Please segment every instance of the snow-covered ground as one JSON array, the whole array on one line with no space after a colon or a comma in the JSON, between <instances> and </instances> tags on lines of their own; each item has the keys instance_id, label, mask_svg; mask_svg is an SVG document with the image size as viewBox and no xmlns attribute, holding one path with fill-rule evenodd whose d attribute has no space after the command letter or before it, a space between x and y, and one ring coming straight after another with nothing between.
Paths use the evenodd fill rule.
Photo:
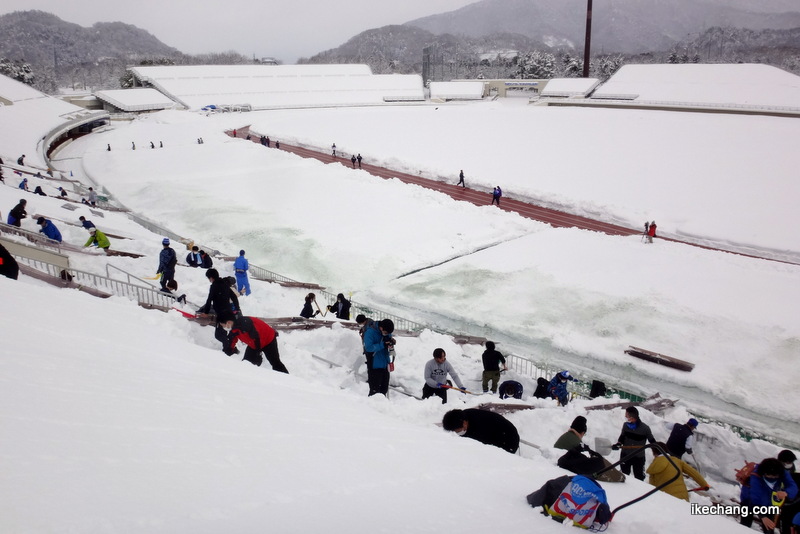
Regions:
<instances>
[{"instance_id":1,"label":"snow-covered ground","mask_svg":"<svg viewBox=\"0 0 800 534\"><path fill-rule=\"evenodd\" d=\"M795 119L635 111L538 108L511 102L274 112L211 116L165 111L79 139L54 155L55 166L105 187L124 204L184 236L232 255L243 247L252 263L422 322L498 340L500 349L570 368L575 374L683 400L666 418L681 423L692 413L718 417L796 443L799 401L788 395L797 379L799 266L673 244L554 228L488 207L477 207L395 180L384 181L343 165L326 165L223 135L223 129L246 126L279 140L360 153L370 162L455 182L463 167L468 186L488 190L499 183L508 194L637 227L655 217L662 233L743 247L792 259L800 254L796 232ZM564 528L529 508L523 497L559 473L551 445L587 403L578 400L565 409L530 398L532 381L518 375L535 410L509 415L524 439L544 448L523 447L521 458L442 432L434 426L448 408L474 406L486 397L451 395L447 406L394 394L388 398L366 398L366 386L351 374L361 358L358 336L342 327L281 335L278 343L290 377L223 357L210 332L171 314L143 310L119 297L104 301L23 278L18 282L0 279L6 316L2 331L2 530L12 532L217 532L221 530L303 532L322 527L337 532L535 529L544 533ZM28 212L73 222L83 213L100 227L133 239L112 241L115 248L148 254L142 259L72 256L74 267L102 272L107 261L143 276L154 274L161 239L116 213L98 219L82 207L70 213L58 199L30 196ZM425 362L440 345L469 387L479 389L481 347L455 345L448 337L427 331L418 338L401 338L393 383L419 394ZM619 514L611 528L618 533L736 531L731 519L691 516L687 504L660 493ZM763 441L745 443L723 428L702 424L696 457L722 499L737 495L727 481L744 459L759 460L779 450ZM255 282L253 295L243 300L244 314L271 317L298 314L305 291ZM689 360L697 365L689 374L630 359L621 353L630 343ZM590 445L597 436L615 441L623 420L621 410L588 413ZM202 304L208 287L201 270L183 267L176 276L191 301ZM613 508L646 490L644 484L604 484ZM22 194L12 187L0 187L0 212L5 216ZM83 244L86 232L57 221L66 241ZM667 436L658 417L644 412L659 439ZM12 132L0 127L0 140L25 133L22 123ZM332 369L312 354L344 366Z\"/></svg>"},{"instance_id":2,"label":"snow-covered ground","mask_svg":"<svg viewBox=\"0 0 800 534\"><path fill-rule=\"evenodd\" d=\"M419 187L381 180L344 165L327 165L223 135L223 129L252 124L252 129L280 140L361 153L368 161L434 176L456 175L463 167L470 187L489 189L498 182L506 192L637 227L637 222L655 218L663 235L695 234L710 242L734 243L795 257L800 252L793 226L797 182L791 177L796 157L788 145L800 124L792 119L618 110L553 109L523 106L513 100L488 103L272 112L210 117L167 111L77 141L56 155L57 162L89 175L134 210L166 224L175 232L231 254L244 247L253 263L299 280L319 283L363 302L447 329L494 338L526 357L568 365L577 373L647 394L657 391L690 402L695 410L793 441L798 427L797 404L784 398L796 377L786 370L798 353L799 266L662 242L643 246L640 237L614 237L571 229L556 229L490 207L474 206ZM689 374L634 360L622 353L631 344L694 362L696 369ZM720 160L708 154L724 147L688 151L687 136L733 139L741 146ZM468 150L470 134L502 130L506 135L485 138L480 150ZM525 150L525 131L546 121L540 140ZM767 392L741 379L754 373L770 377ZM573 136L588 139L588 130L616 132L574 145ZM151 140L165 149L129 150L131 142L148 147ZM713 203L697 199L715 188L708 181L718 182ZM703 181L697 169L712 167L716 172ZM750 130L760 130L762 142L747 141ZM646 178L633 170L649 161ZM752 200L769 196L769 208ZM299 301L280 315L299 311ZM759 173L759 182L743 178Z\"/></svg>"}]
</instances>

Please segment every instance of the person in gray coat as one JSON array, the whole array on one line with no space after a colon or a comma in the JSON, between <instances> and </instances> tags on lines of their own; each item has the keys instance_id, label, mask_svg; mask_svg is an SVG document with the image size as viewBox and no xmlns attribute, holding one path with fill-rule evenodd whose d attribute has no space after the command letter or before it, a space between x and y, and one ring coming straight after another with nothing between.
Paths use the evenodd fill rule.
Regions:
<instances>
[{"instance_id":1,"label":"person in gray coat","mask_svg":"<svg viewBox=\"0 0 800 534\"><path fill-rule=\"evenodd\" d=\"M447 403L447 390L449 386L446 383L448 374L452 377L459 389L465 392L466 390L455 370L450 363L446 361L446 354L443 348L438 348L433 351L433 359L426 363L424 371L424 376L425 382L422 393L422 399L426 399L435 395L442 399L442 404Z\"/></svg>"}]
</instances>

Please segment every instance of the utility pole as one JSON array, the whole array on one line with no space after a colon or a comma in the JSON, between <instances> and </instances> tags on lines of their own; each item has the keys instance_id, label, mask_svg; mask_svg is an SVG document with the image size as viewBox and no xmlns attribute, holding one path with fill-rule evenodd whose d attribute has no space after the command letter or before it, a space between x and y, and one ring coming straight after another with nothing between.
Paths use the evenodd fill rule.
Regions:
<instances>
[{"instance_id":1,"label":"utility pole","mask_svg":"<svg viewBox=\"0 0 800 534\"><path fill-rule=\"evenodd\" d=\"M590 60L591 36L592 8L592 0L587 0L586 30L585 39L584 59L583 70L583 78L589 78Z\"/></svg>"}]
</instances>

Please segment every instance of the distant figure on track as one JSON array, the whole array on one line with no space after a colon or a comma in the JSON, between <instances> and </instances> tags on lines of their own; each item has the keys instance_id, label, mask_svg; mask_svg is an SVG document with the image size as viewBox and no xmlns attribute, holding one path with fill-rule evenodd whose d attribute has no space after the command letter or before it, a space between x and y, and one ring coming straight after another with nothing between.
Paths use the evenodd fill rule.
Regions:
<instances>
[{"instance_id":1,"label":"distant figure on track","mask_svg":"<svg viewBox=\"0 0 800 534\"><path fill-rule=\"evenodd\" d=\"M653 242L653 238L656 237L656 232L657 226L655 222L656 221L652 221L649 226L648 229L647 236L647 240L648 244Z\"/></svg>"},{"instance_id":2,"label":"distant figure on track","mask_svg":"<svg viewBox=\"0 0 800 534\"><path fill-rule=\"evenodd\" d=\"M462 171L461 169L459 176L459 181L456 185L460 185L465 188L464 175L463 169Z\"/></svg>"},{"instance_id":3,"label":"distant figure on track","mask_svg":"<svg viewBox=\"0 0 800 534\"><path fill-rule=\"evenodd\" d=\"M358 168L360 169L362 168L361 163L363 158L362 157L359 152L356 158L358 164Z\"/></svg>"},{"instance_id":4,"label":"distant figure on track","mask_svg":"<svg viewBox=\"0 0 800 534\"><path fill-rule=\"evenodd\" d=\"M492 204L493 206L496 202L499 208L500 197L502 196L502 191L500 187L501 186L496 186L493 191L492 196Z\"/></svg>"},{"instance_id":5,"label":"distant figure on track","mask_svg":"<svg viewBox=\"0 0 800 534\"><path fill-rule=\"evenodd\" d=\"M335 157L336 157L336 145L337 144L333 143L331 148L332 150L332 156Z\"/></svg>"},{"instance_id":6,"label":"distant figure on track","mask_svg":"<svg viewBox=\"0 0 800 534\"><path fill-rule=\"evenodd\" d=\"M351 157L351 162L354 169L356 168L356 157L357 156L353 155Z\"/></svg>"}]
</instances>

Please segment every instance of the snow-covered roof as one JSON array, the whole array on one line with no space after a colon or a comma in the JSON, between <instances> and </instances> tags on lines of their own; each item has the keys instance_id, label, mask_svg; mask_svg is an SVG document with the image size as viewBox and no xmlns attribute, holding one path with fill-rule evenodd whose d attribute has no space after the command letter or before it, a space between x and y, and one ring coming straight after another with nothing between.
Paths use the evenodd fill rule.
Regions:
<instances>
[{"instance_id":1,"label":"snow-covered roof","mask_svg":"<svg viewBox=\"0 0 800 534\"><path fill-rule=\"evenodd\" d=\"M0 129L0 155L14 159L22 154L26 154L26 160L35 165L43 166L44 162L40 152L41 146L39 141L56 128L77 119L94 115L91 111L37 91L29 86L5 76L0 75L0 97L11 102L11 105L0 105L0 122L4 127Z\"/></svg>"},{"instance_id":2,"label":"snow-covered roof","mask_svg":"<svg viewBox=\"0 0 800 534\"><path fill-rule=\"evenodd\" d=\"M777 107L800 108L800 77L772 66L757 64L664 64L660 65L625 65L606 82L593 93L592 98L625 99L641 102L676 103L746 107Z\"/></svg>"},{"instance_id":3,"label":"snow-covered roof","mask_svg":"<svg viewBox=\"0 0 800 534\"><path fill-rule=\"evenodd\" d=\"M136 89L105 90L96 92L95 96L101 100L115 107L124 111L141 111L167 109L172 108L175 103L165 95L155 89L149 88L140 88Z\"/></svg>"},{"instance_id":4,"label":"snow-covered roof","mask_svg":"<svg viewBox=\"0 0 800 534\"><path fill-rule=\"evenodd\" d=\"M431 98L437 98L449 100L478 100L482 98L484 87L484 82L480 81L452 81L450 82L430 82L430 88Z\"/></svg>"},{"instance_id":5,"label":"snow-covered roof","mask_svg":"<svg viewBox=\"0 0 800 534\"><path fill-rule=\"evenodd\" d=\"M597 78L559 78L550 80L541 92L541 96L554 97L586 96L597 87L600 82Z\"/></svg>"},{"instance_id":6,"label":"snow-covered roof","mask_svg":"<svg viewBox=\"0 0 800 534\"><path fill-rule=\"evenodd\" d=\"M41 98L47 96L42 93L25 84L6 76L0 76L0 98L13 102L35 98Z\"/></svg>"},{"instance_id":7,"label":"snow-covered roof","mask_svg":"<svg viewBox=\"0 0 800 534\"><path fill-rule=\"evenodd\" d=\"M253 109L379 104L387 101L424 99L422 79L419 75L373 75L368 65L239 65L215 66L170 66L134 67L130 69L139 79L154 86L164 94L192 109L198 109L208 105L248 105Z\"/></svg>"}]
</instances>

